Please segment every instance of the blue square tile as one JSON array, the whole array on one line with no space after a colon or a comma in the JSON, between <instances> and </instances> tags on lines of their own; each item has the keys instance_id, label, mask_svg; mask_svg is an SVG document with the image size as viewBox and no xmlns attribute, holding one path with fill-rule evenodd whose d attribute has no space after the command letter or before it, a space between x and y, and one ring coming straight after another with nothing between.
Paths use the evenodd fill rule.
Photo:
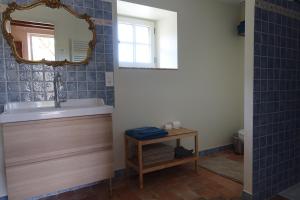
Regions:
<instances>
[{"instance_id":1,"label":"blue square tile","mask_svg":"<svg viewBox=\"0 0 300 200\"><path fill-rule=\"evenodd\" d=\"M94 0L94 8L97 9L102 10L103 8L103 4L102 0Z\"/></svg>"},{"instance_id":2,"label":"blue square tile","mask_svg":"<svg viewBox=\"0 0 300 200\"><path fill-rule=\"evenodd\" d=\"M32 79L32 72L30 71L20 71L19 74L19 80L22 81L31 81Z\"/></svg>"},{"instance_id":3,"label":"blue square tile","mask_svg":"<svg viewBox=\"0 0 300 200\"><path fill-rule=\"evenodd\" d=\"M54 72L45 72L45 81L54 81Z\"/></svg>"},{"instance_id":4,"label":"blue square tile","mask_svg":"<svg viewBox=\"0 0 300 200\"><path fill-rule=\"evenodd\" d=\"M95 18L102 19L103 17L103 11L101 10L97 10L99 9L95 10L94 14L95 12Z\"/></svg>"},{"instance_id":5,"label":"blue square tile","mask_svg":"<svg viewBox=\"0 0 300 200\"><path fill-rule=\"evenodd\" d=\"M8 70L7 72L6 70L6 75L7 81L18 81L19 78L18 71L14 70Z\"/></svg>"},{"instance_id":6,"label":"blue square tile","mask_svg":"<svg viewBox=\"0 0 300 200\"><path fill-rule=\"evenodd\" d=\"M78 95L76 91L71 91L69 92L68 90L67 94L67 98L70 99L77 99L78 97Z\"/></svg>"},{"instance_id":7,"label":"blue square tile","mask_svg":"<svg viewBox=\"0 0 300 200\"><path fill-rule=\"evenodd\" d=\"M7 94L5 93L0 93L0 104L2 104L2 105L7 103Z\"/></svg>"},{"instance_id":8,"label":"blue square tile","mask_svg":"<svg viewBox=\"0 0 300 200\"><path fill-rule=\"evenodd\" d=\"M88 98L87 91L78 91L78 97L79 99L83 99Z\"/></svg>"},{"instance_id":9,"label":"blue square tile","mask_svg":"<svg viewBox=\"0 0 300 200\"><path fill-rule=\"evenodd\" d=\"M87 91L87 82L78 82L78 91Z\"/></svg>"},{"instance_id":10,"label":"blue square tile","mask_svg":"<svg viewBox=\"0 0 300 200\"><path fill-rule=\"evenodd\" d=\"M19 84L18 82L7 82L7 91L10 92L19 92L20 91Z\"/></svg>"},{"instance_id":11,"label":"blue square tile","mask_svg":"<svg viewBox=\"0 0 300 200\"><path fill-rule=\"evenodd\" d=\"M0 93L5 93L6 91L6 82L0 82Z\"/></svg>"},{"instance_id":12,"label":"blue square tile","mask_svg":"<svg viewBox=\"0 0 300 200\"><path fill-rule=\"evenodd\" d=\"M103 82L97 82L96 85L96 89L99 90L105 90L106 88L104 80Z\"/></svg>"},{"instance_id":13,"label":"blue square tile","mask_svg":"<svg viewBox=\"0 0 300 200\"><path fill-rule=\"evenodd\" d=\"M88 82L88 90L91 91L95 91L96 89L96 83L94 82Z\"/></svg>"},{"instance_id":14,"label":"blue square tile","mask_svg":"<svg viewBox=\"0 0 300 200\"><path fill-rule=\"evenodd\" d=\"M87 72L87 81L92 82L96 81L96 73L94 72Z\"/></svg>"},{"instance_id":15,"label":"blue square tile","mask_svg":"<svg viewBox=\"0 0 300 200\"><path fill-rule=\"evenodd\" d=\"M20 82L20 91L23 92L31 92L32 90L32 83L30 82Z\"/></svg>"},{"instance_id":16,"label":"blue square tile","mask_svg":"<svg viewBox=\"0 0 300 200\"><path fill-rule=\"evenodd\" d=\"M31 87L33 87L33 91L36 92L43 92L44 90L44 82L33 82L33 86Z\"/></svg>"},{"instance_id":17,"label":"blue square tile","mask_svg":"<svg viewBox=\"0 0 300 200\"><path fill-rule=\"evenodd\" d=\"M72 82L73 80L73 82L76 81L77 81L77 73L75 72L68 72L67 75L67 81L68 81Z\"/></svg>"},{"instance_id":18,"label":"blue square tile","mask_svg":"<svg viewBox=\"0 0 300 200\"><path fill-rule=\"evenodd\" d=\"M110 2L103 1L103 10L111 12L112 10L112 3Z\"/></svg>"},{"instance_id":19,"label":"blue square tile","mask_svg":"<svg viewBox=\"0 0 300 200\"><path fill-rule=\"evenodd\" d=\"M84 0L84 6L88 8L94 8L94 0Z\"/></svg>"},{"instance_id":20,"label":"blue square tile","mask_svg":"<svg viewBox=\"0 0 300 200\"><path fill-rule=\"evenodd\" d=\"M20 101L20 97L19 93L15 92L9 92L8 95L8 101L11 102L19 102Z\"/></svg>"},{"instance_id":21,"label":"blue square tile","mask_svg":"<svg viewBox=\"0 0 300 200\"><path fill-rule=\"evenodd\" d=\"M46 94L42 92L37 92L39 93L34 93L34 101L45 101L46 99Z\"/></svg>"},{"instance_id":22,"label":"blue square tile","mask_svg":"<svg viewBox=\"0 0 300 200\"><path fill-rule=\"evenodd\" d=\"M43 81L44 80L44 76L43 72L33 72L32 75L32 80L35 81Z\"/></svg>"},{"instance_id":23,"label":"blue square tile","mask_svg":"<svg viewBox=\"0 0 300 200\"><path fill-rule=\"evenodd\" d=\"M86 72L77 72L77 80L80 81L86 81Z\"/></svg>"},{"instance_id":24,"label":"blue square tile","mask_svg":"<svg viewBox=\"0 0 300 200\"><path fill-rule=\"evenodd\" d=\"M105 73L103 72L97 72L97 78L96 78L98 82L105 81Z\"/></svg>"},{"instance_id":25,"label":"blue square tile","mask_svg":"<svg viewBox=\"0 0 300 200\"><path fill-rule=\"evenodd\" d=\"M89 91L87 92L88 98L97 98L97 91Z\"/></svg>"},{"instance_id":26,"label":"blue square tile","mask_svg":"<svg viewBox=\"0 0 300 200\"><path fill-rule=\"evenodd\" d=\"M110 12L104 11L103 14L103 18L107 20L112 20L112 12Z\"/></svg>"},{"instance_id":27,"label":"blue square tile","mask_svg":"<svg viewBox=\"0 0 300 200\"><path fill-rule=\"evenodd\" d=\"M34 100L34 95L31 93L21 93L20 96L20 100L23 102L29 102Z\"/></svg>"},{"instance_id":28,"label":"blue square tile","mask_svg":"<svg viewBox=\"0 0 300 200\"><path fill-rule=\"evenodd\" d=\"M69 91L72 92L77 91L77 82L67 82L67 87L68 93Z\"/></svg>"}]
</instances>

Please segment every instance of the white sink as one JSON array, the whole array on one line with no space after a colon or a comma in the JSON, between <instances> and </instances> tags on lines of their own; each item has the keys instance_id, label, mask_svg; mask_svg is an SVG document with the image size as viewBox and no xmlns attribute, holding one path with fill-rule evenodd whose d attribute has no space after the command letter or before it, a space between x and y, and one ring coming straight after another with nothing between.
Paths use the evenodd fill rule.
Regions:
<instances>
[{"instance_id":1,"label":"white sink","mask_svg":"<svg viewBox=\"0 0 300 200\"><path fill-rule=\"evenodd\" d=\"M15 122L28 121L48 119L70 117L74 117L91 115L106 114L110 114L114 111L112 106L105 105L103 99L73 99L66 102L61 103L61 108L54 108L54 101L27 102L10 103L6 104L4 108L4 112L0 116L0 123L6 123Z\"/></svg>"}]
</instances>

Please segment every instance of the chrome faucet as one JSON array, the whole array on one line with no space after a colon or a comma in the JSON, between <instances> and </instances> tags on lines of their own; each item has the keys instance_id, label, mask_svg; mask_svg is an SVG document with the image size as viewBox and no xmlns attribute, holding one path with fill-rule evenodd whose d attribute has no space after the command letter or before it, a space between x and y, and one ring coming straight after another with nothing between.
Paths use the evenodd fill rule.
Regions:
<instances>
[{"instance_id":1,"label":"chrome faucet","mask_svg":"<svg viewBox=\"0 0 300 200\"><path fill-rule=\"evenodd\" d=\"M63 85L62 77L58 71L56 74L55 72L54 82L53 80L54 86L54 94L55 108L60 108L61 106L61 102L65 102L66 100L61 97L61 92Z\"/></svg>"}]
</instances>

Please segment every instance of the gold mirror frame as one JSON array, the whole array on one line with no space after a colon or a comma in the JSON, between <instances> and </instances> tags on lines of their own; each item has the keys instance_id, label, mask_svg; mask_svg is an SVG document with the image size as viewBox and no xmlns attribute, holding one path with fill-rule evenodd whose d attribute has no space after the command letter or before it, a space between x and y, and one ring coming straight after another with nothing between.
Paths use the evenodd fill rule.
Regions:
<instances>
[{"instance_id":1,"label":"gold mirror frame","mask_svg":"<svg viewBox=\"0 0 300 200\"><path fill-rule=\"evenodd\" d=\"M28 5L19 5L15 2L8 4L8 6L2 15L2 27L3 35L12 49L12 53L15 57L18 63L33 64L45 64L49 66L58 67L56 66L73 65L88 64L90 58L95 47L96 41L96 34L95 25L91 19L91 17L86 14L80 14L75 11L68 6L60 2L60 0L38 0L38 1ZM61 61L49 61L44 59L39 61L33 61L27 60L23 58L18 55L14 41L13 35L6 30L6 25L7 21L12 21L11 14L16 10L28 10L41 5L45 5L47 7L54 9L63 8L74 16L80 19L84 19L89 25L89 30L92 31L93 39L89 42L89 46L86 59L80 62L71 62L66 59Z\"/></svg>"}]
</instances>

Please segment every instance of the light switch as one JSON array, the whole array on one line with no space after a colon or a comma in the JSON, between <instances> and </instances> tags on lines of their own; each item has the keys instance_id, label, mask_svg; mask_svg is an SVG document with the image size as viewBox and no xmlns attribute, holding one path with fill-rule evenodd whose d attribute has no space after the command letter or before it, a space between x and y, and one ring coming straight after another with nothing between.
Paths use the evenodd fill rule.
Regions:
<instances>
[{"instance_id":1,"label":"light switch","mask_svg":"<svg viewBox=\"0 0 300 200\"><path fill-rule=\"evenodd\" d=\"M105 72L105 79L106 87L110 87L114 86L114 81L113 72Z\"/></svg>"}]
</instances>

